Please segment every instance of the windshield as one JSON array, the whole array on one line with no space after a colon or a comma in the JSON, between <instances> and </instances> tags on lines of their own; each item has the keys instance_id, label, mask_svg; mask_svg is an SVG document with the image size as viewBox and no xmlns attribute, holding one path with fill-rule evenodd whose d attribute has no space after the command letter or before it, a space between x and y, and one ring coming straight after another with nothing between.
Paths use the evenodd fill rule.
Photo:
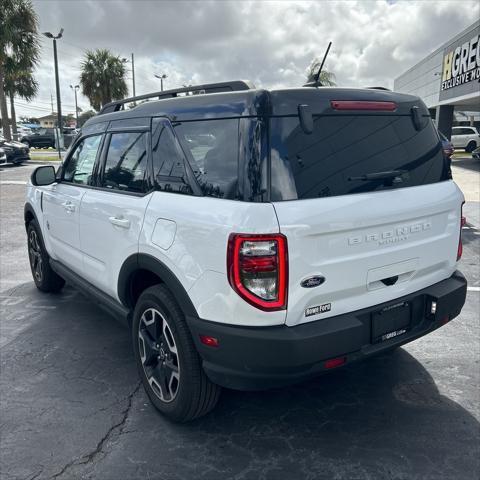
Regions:
<instances>
[{"instance_id":1,"label":"windshield","mask_svg":"<svg viewBox=\"0 0 480 480\"><path fill-rule=\"evenodd\" d=\"M416 130L410 116L392 115L339 115L319 116L314 118L314 132L305 135L299 124L298 117L275 117L271 119L271 159L272 201L325 197L428 184L448 179L448 169L443 156L441 143L432 122L428 121L420 131ZM392 175L371 175L391 171L403 173L398 180L392 182Z\"/></svg>"}]
</instances>

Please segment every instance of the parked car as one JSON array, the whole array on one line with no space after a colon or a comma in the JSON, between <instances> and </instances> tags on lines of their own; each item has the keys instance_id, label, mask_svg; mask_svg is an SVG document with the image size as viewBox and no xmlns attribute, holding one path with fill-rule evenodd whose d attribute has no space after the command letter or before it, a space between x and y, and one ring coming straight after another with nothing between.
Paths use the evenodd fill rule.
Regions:
<instances>
[{"instance_id":1,"label":"parked car","mask_svg":"<svg viewBox=\"0 0 480 480\"><path fill-rule=\"evenodd\" d=\"M438 132L442 142L442 145L443 151L446 157L449 158L452 156L455 151L454 147L452 143L444 134L439 131L440 132Z\"/></svg>"},{"instance_id":2,"label":"parked car","mask_svg":"<svg viewBox=\"0 0 480 480\"><path fill-rule=\"evenodd\" d=\"M472 158L476 160L480 160L480 147L479 147L473 151L472 154Z\"/></svg>"},{"instance_id":3,"label":"parked car","mask_svg":"<svg viewBox=\"0 0 480 480\"><path fill-rule=\"evenodd\" d=\"M272 90L255 89L243 81L193 87L206 93L175 98L187 88L157 93L135 99L160 98L123 111L124 100L110 103L84 125L57 173L52 165L36 168L27 189L25 220L31 271L38 290L58 293L67 280L129 326L138 373L154 407L175 421L187 421L205 414L215 407L222 387L247 391L289 385L398 347L440 328L459 314L465 302L467 283L457 268L462 254L461 236L463 193L449 177L439 138L426 107L419 97L379 90L314 87Z\"/></svg>"},{"instance_id":4,"label":"parked car","mask_svg":"<svg viewBox=\"0 0 480 480\"><path fill-rule=\"evenodd\" d=\"M22 143L14 141L7 141L2 137L0 137L0 147L5 154L5 163L19 164L30 159L28 146Z\"/></svg>"},{"instance_id":5,"label":"parked car","mask_svg":"<svg viewBox=\"0 0 480 480\"><path fill-rule=\"evenodd\" d=\"M476 149L480 144L480 136L476 128L477 127L464 126L452 127L452 143L455 148L460 148L465 149L465 151L469 153Z\"/></svg>"},{"instance_id":6,"label":"parked car","mask_svg":"<svg viewBox=\"0 0 480 480\"><path fill-rule=\"evenodd\" d=\"M55 148L55 133L54 128L41 128L29 135L22 136L20 141L30 147L39 148Z\"/></svg>"}]
</instances>

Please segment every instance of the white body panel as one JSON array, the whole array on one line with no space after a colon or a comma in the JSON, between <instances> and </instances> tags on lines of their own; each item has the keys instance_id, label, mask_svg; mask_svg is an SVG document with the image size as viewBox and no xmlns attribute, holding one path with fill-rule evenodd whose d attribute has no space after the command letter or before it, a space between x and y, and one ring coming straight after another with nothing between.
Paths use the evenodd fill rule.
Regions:
<instances>
[{"instance_id":1,"label":"white body panel","mask_svg":"<svg viewBox=\"0 0 480 480\"><path fill-rule=\"evenodd\" d=\"M43 222L42 227L43 233L43 237L47 239L47 249L52 257L61 262L78 274L82 274L83 270L83 260L80 248L79 221L80 204L86 189L74 185L58 183L51 186L43 188Z\"/></svg>"},{"instance_id":2,"label":"white body panel","mask_svg":"<svg viewBox=\"0 0 480 480\"><path fill-rule=\"evenodd\" d=\"M475 142L476 147L480 146L480 136L476 128L472 127L452 127L452 135L451 139L452 143L455 148L465 148L471 142ZM459 133L467 130L471 133L465 134L467 133Z\"/></svg>"},{"instance_id":3,"label":"white body panel","mask_svg":"<svg viewBox=\"0 0 480 480\"><path fill-rule=\"evenodd\" d=\"M138 243L146 209L152 195L143 196L127 195L112 191L92 189L86 189L81 203L79 219L80 245L83 257L83 277L92 284L106 293L118 299L117 287L119 273L123 263L129 256L138 252Z\"/></svg>"},{"instance_id":4,"label":"white body panel","mask_svg":"<svg viewBox=\"0 0 480 480\"><path fill-rule=\"evenodd\" d=\"M463 195L453 181L447 181L429 185L385 191L310 200L278 202L274 204L280 225L280 231L287 236L289 255L289 286L288 309L286 323L291 326L353 311L372 306L412 293L449 277L455 270L460 227L460 207ZM303 279L317 275L325 277L325 283L314 288L304 288L299 285ZM309 316L305 315L305 309L331 303L331 310ZM396 283L387 287L381 280L398 275Z\"/></svg>"},{"instance_id":5,"label":"white body panel","mask_svg":"<svg viewBox=\"0 0 480 480\"><path fill-rule=\"evenodd\" d=\"M278 225L273 206L265 203L250 203L204 197L195 197L163 192L155 192L148 207L139 245L139 252L149 254L163 262L175 275L187 291L201 319L224 323L254 326L276 325L285 323L286 311L265 312L253 307L238 296L229 285L226 268L226 259L228 238L231 233L278 233ZM171 240L173 230L175 230L173 242Z\"/></svg>"}]
</instances>

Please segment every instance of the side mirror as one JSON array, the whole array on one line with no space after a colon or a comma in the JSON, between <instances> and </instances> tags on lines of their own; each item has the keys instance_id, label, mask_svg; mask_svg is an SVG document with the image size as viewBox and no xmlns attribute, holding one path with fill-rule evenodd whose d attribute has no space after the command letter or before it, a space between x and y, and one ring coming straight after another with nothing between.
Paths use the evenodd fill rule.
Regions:
<instances>
[{"instance_id":1,"label":"side mirror","mask_svg":"<svg viewBox=\"0 0 480 480\"><path fill-rule=\"evenodd\" d=\"M300 104L298 107L298 114L301 128L305 134L309 134L313 133L314 127L313 116L309 105L304 105Z\"/></svg>"},{"instance_id":2,"label":"side mirror","mask_svg":"<svg viewBox=\"0 0 480 480\"><path fill-rule=\"evenodd\" d=\"M50 185L56 182L55 168L52 166L40 166L34 170L31 176L31 181L34 186L43 186Z\"/></svg>"}]
</instances>

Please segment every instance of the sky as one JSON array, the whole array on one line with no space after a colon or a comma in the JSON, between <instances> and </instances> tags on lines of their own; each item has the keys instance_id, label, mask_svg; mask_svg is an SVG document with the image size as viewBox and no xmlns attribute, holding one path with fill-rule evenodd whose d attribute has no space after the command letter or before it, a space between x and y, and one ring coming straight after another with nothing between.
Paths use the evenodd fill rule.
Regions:
<instances>
[{"instance_id":1,"label":"sky","mask_svg":"<svg viewBox=\"0 0 480 480\"><path fill-rule=\"evenodd\" d=\"M135 56L136 94L160 90L160 82L153 73L166 74L165 88L175 88L183 85L240 79L252 80L257 87L268 88L301 86L305 81L307 68L314 57L322 57L329 41L333 43L325 68L335 74L338 85L355 87L376 86L394 87L392 80L480 17L480 2L467 0L410 2L404 1L321 1L299 2L275 1L210 1L74 0L34 0L33 5L39 17L39 31L57 33L63 27L64 33L58 44L60 85L63 114L74 113L74 94L69 86L78 84L82 59L86 49L107 48L120 57L129 59L132 52ZM51 97L55 103L55 87L52 40L41 35L41 59L35 74L39 85L39 95L31 102L16 100L17 115L43 116L51 113ZM90 108L88 99L79 93L79 105L84 111ZM131 64L127 63L127 81L130 95L132 86Z\"/></svg>"}]
</instances>

